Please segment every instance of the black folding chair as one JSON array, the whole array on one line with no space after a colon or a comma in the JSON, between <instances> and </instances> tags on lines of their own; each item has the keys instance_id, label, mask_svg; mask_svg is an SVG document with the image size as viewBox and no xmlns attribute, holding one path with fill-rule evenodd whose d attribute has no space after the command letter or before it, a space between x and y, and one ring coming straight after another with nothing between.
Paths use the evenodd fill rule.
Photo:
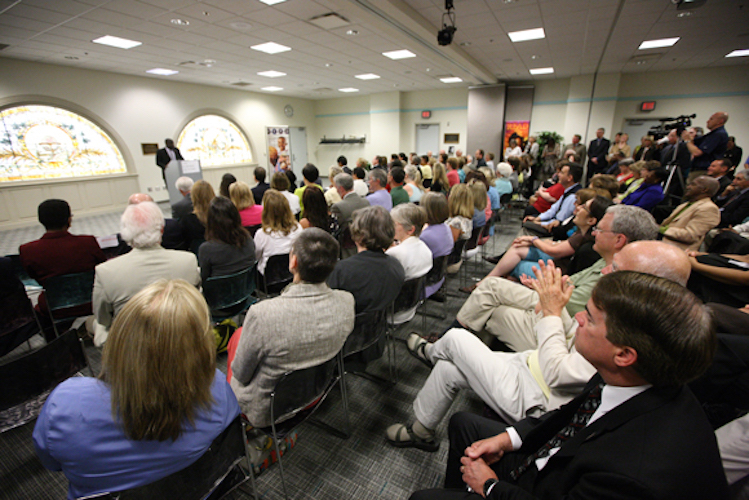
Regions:
<instances>
[{"instance_id":1,"label":"black folding chair","mask_svg":"<svg viewBox=\"0 0 749 500\"><path fill-rule=\"evenodd\" d=\"M422 331L426 333L426 317L429 316L436 317L442 319L446 318L444 314L442 316L436 315L428 314L427 309L428 300L431 295L427 296L426 293L426 288L430 286L435 285L441 281L446 277L448 264L450 255L444 255L446 256L434 257L433 260L433 264L431 269L426 276L424 286L425 289L424 298L420 312L422 316ZM437 293L438 290L432 293ZM444 288L444 282L442 286Z\"/></svg>"},{"instance_id":2,"label":"black folding chair","mask_svg":"<svg viewBox=\"0 0 749 500\"><path fill-rule=\"evenodd\" d=\"M45 280L44 288L48 309L56 335L59 335L57 325L66 319L70 319L70 316L66 317L54 313L70 308L91 304L95 273L93 270L85 272L62 275L49 278Z\"/></svg>"},{"instance_id":3,"label":"black folding chair","mask_svg":"<svg viewBox=\"0 0 749 500\"><path fill-rule=\"evenodd\" d=\"M354 328L348 337L341 351L342 365L345 372L346 364L346 358L365 351L382 342L387 341L388 333L387 310L361 312L356 315ZM395 383L395 375L394 356L388 354L388 368L391 381L364 371L356 371L350 373L379 383L383 383L389 386ZM342 376L341 387L344 404L344 409L348 416L348 402L345 384ZM347 429L348 434L348 417L346 418Z\"/></svg>"},{"instance_id":4,"label":"black folding chair","mask_svg":"<svg viewBox=\"0 0 749 500\"><path fill-rule=\"evenodd\" d=\"M426 281L426 275L405 281L397 297L391 306L391 314L388 323L391 338L394 338L393 334L395 330L402 322L396 323L395 316L397 313L418 307L424 299L424 285ZM388 355L392 357L392 365L394 368L394 376L393 383L397 383L397 366L395 356L396 356L394 342L391 342L391 348Z\"/></svg>"},{"instance_id":5,"label":"black folding chair","mask_svg":"<svg viewBox=\"0 0 749 500\"><path fill-rule=\"evenodd\" d=\"M21 281L16 280L13 289L3 291L3 300L0 300L0 337L0 357L6 355L24 342L28 342L31 337L38 333L42 333L43 328L37 316Z\"/></svg>"},{"instance_id":6,"label":"black folding chair","mask_svg":"<svg viewBox=\"0 0 749 500\"><path fill-rule=\"evenodd\" d=\"M257 232L262 226L262 224L258 224L256 225L248 226L244 226L248 231L253 238Z\"/></svg>"},{"instance_id":7,"label":"black folding chair","mask_svg":"<svg viewBox=\"0 0 749 500\"><path fill-rule=\"evenodd\" d=\"M467 275L467 262L477 255L479 253L478 246L478 242L483 236L486 225L483 226L474 227L471 236L468 240L463 250L463 254L462 258L464 262L461 266L461 285L466 287Z\"/></svg>"},{"instance_id":8,"label":"black folding chair","mask_svg":"<svg viewBox=\"0 0 749 500\"><path fill-rule=\"evenodd\" d=\"M262 276L263 282L263 290L266 297L273 295L277 295L289 284L293 281L293 276L289 270L289 254L283 254L279 255L274 255L269 258L266 264L265 271Z\"/></svg>"},{"instance_id":9,"label":"black folding chair","mask_svg":"<svg viewBox=\"0 0 749 500\"><path fill-rule=\"evenodd\" d=\"M254 476L250 468L250 458L245 431L246 424L240 415L213 441L211 445L196 462L164 478L143 486L117 492L109 492L83 497L76 500L147 500L172 498L183 500L217 500L225 497L249 480L253 486L253 496L257 498ZM246 460L246 470L241 464Z\"/></svg>"},{"instance_id":10,"label":"black folding chair","mask_svg":"<svg viewBox=\"0 0 749 500\"><path fill-rule=\"evenodd\" d=\"M279 444L280 440L313 415L339 380L339 373L344 373L340 354L316 366L285 373L277 382L274 389L271 393L271 428L261 428L263 432L272 437L274 444L285 498L288 498ZM335 433L342 437L347 437L339 432ZM318 421L314 425L322 425Z\"/></svg>"},{"instance_id":11,"label":"black folding chair","mask_svg":"<svg viewBox=\"0 0 749 500\"><path fill-rule=\"evenodd\" d=\"M256 300L252 295L256 288L256 263L247 269L230 275L213 277L209 277L203 284L203 294L210 309L213 323L217 323L245 312Z\"/></svg>"},{"instance_id":12,"label":"black folding chair","mask_svg":"<svg viewBox=\"0 0 749 500\"><path fill-rule=\"evenodd\" d=\"M3 391L0 391L0 433L22 425L37 417L48 395L58 384L74 375L89 365L85 352L76 330L69 330L48 344L0 366L0 378L3 384Z\"/></svg>"}]
</instances>

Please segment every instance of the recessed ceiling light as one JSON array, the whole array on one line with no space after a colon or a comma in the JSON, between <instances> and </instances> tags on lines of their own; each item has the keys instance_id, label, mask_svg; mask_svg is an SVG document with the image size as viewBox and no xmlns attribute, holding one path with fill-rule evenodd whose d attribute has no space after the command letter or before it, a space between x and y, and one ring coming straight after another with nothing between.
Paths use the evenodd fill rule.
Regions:
<instances>
[{"instance_id":1,"label":"recessed ceiling light","mask_svg":"<svg viewBox=\"0 0 749 500\"><path fill-rule=\"evenodd\" d=\"M253 26L250 23L241 21L230 22L229 25L231 28L239 30L244 30L249 29Z\"/></svg>"},{"instance_id":2,"label":"recessed ceiling light","mask_svg":"<svg viewBox=\"0 0 749 500\"><path fill-rule=\"evenodd\" d=\"M536 60L540 58L542 56L536 55L535 54L531 56L532 61L533 60Z\"/></svg>"},{"instance_id":3,"label":"recessed ceiling light","mask_svg":"<svg viewBox=\"0 0 749 500\"><path fill-rule=\"evenodd\" d=\"M163 76L169 76L179 73L177 72L179 71L162 68L155 68L148 70L145 72L152 74Z\"/></svg>"},{"instance_id":4,"label":"recessed ceiling light","mask_svg":"<svg viewBox=\"0 0 749 500\"><path fill-rule=\"evenodd\" d=\"M345 88L337 89L341 92L349 93L352 92L357 92L360 90L358 89L348 87L350 88Z\"/></svg>"},{"instance_id":5,"label":"recessed ceiling light","mask_svg":"<svg viewBox=\"0 0 749 500\"><path fill-rule=\"evenodd\" d=\"M467 41L459 43L459 46L470 46L473 44L469 41Z\"/></svg>"},{"instance_id":6,"label":"recessed ceiling light","mask_svg":"<svg viewBox=\"0 0 749 500\"><path fill-rule=\"evenodd\" d=\"M329 67L328 68L333 66L333 64L331 63L325 63L325 67Z\"/></svg>"},{"instance_id":7,"label":"recessed ceiling light","mask_svg":"<svg viewBox=\"0 0 749 500\"><path fill-rule=\"evenodd\" d=\"M291 48L274 42L267 42L267 43L256 45L250 47L251 49L263 52L270 54L274 54L292 50Z\"/></svg>"},{"instance_id":8,"label":"recessed ceiling light","mask_svg":"<svg viewBox=\"0 0 749 500\"><path fill-rule=\"evenodd\" d=\"M187 26L190 24L189 21L177 18L173 19L171 19L171 23L180 26Z\"/></svg>"},{"instance_id":9,"label":"recessed ceiling light","mask_svg":"<svg viewBox=\"0 0 749 500\"><path fill-rule=\"evenodd\" d=\"M270 78L275 78L279 77L286 76L286 73L281 72L273 70L269 70L269 71L258 72L257 75L262 76Z\"/></svg>"},{"instance_id":10,"label":"recessed ceiling light","mask_svg":"<svg viewBox=\"0 0 749 500\"><path fill-rule=\"evenodd\" d=\"M404 50L398 50L386 52L383 52L382 55L394 60L416 57L416 55L408 50L402 49Z\"/></svg>"},{"instance_id":11,"label":"recessed ceiling light","mask_svg":"<svg viewBox=\"0 0 749 500\"><path fill-rule=\"evenodd\" d=\"M645 60L638 60L637 62L636 60L636 65L643 65L647 63L647 61Z\"/></svg>"},{"instance_id":12,"label":"recessed ceiling light","mask_svg":"<svg viewBox=\"0 0 749 500\"><path fill-rule=\"evenodd\" d=\"M749 56L749 49L742 49L740 50L735 50L725 56L726 57L740 57Z\"/></svg>"},{"instance_id":13,"label":"recessed ceiling light","mask_svg":"<svg viewBox=\"0 0 749 500\"><path fill-rule=\"evenodd\" d=\"M135 41L113 36L108 35L92 40L92 42L100 44L124 49L128 49L139 46L142 42Z\"/></svg>"},{"instance_id":14,"label":"recessed ceiling light","mask_svg":"<svg viewBox=\"0 0 749 500\"><path fill-rule=\"evenodd\" d=\"M283 88L282 87L272 86L267 86L269 87L264 87L260 89L264 91L275 92L283 90Z\"/></svg>"},{"instance_id":15,"label":"recessed ceiling light","mask_svg":"<svg viewBox=\"0 0 749 500\"><path fill-rule=\"evenodd\" d=\"M677 18L683 18L692 16L692 12L688 11L684 11L677 14Z\"/></svg>"},{"instance_id":16,"label":"recessed ceiling light","mask_svg":"<svg viewBox=\"0 0 749 500\"><path fill-rule=\"evenodd\" d=\"M445 78L440 78L440 81L444 83L455 83L462 82L462 79L458 77L443 77Z\"/></svg>"},{"instance_id":17,"label":"recessed ceiling light","mask_svg":"<svg viewBox=\"0 0 749 500\"><path fill-rule=\"evenodd\" d=\"M359 34L359 31L351 29L346 31L346 34L351 36L355 36Z\"/></svg>"},{"instance_id":18,"label":"recessed ceiling light","mask_svg":"<svg viewBox=\"0 0 749 500\"><path fill-rule=\"evenodd\" d=\"M530 74L535 75L550 74L554 73L554 68L552 67L548 67L544 68L529 69Z\"/></svg>"},{"instance_id":19,"label":"recessed ceiling light","mask_svg":"<svg viewBox=\"0 0 749 500\"><path fill-rule=\"evenodd\" d=\"M525 41L545 38L545 33L543 28L537 28L535 29L531 29L513 32L509 32L508 35L512 42L520 42Z\"/></svg>"},{"instance_id":20,"label":"recessed ceiling light","mask_svg":"<svg viewBox=\"0 0 749 500\"><path fill-rule=\"evenodd\" d=\"M283 2L287 0L259 0L263 3L267 5L274 5Z\"/></svg>"},{"instance_id":21,"label":"recessed ceiling light","mask_svg":"<svg viewBox=\"0 0 749 500\"><path fill-rule=\"evenodd\" d=\"M366 73L368 74L355 75L355 78L363 80L367 80L378 79L380 78L380 76L372 73Z\"/></svg>"},{"instance_id":22,"label":"recessed ceiling light","mask_svg":"<svg viewBox=\"0 0 749 500\"><path fill-rule=\"evenodd\" d=\"M656 48L668 47L672 46L679 41L680 37L676 37L672 38L669 38L643 41L637 49L641 50Z\"/></svg>"}]
</instances>

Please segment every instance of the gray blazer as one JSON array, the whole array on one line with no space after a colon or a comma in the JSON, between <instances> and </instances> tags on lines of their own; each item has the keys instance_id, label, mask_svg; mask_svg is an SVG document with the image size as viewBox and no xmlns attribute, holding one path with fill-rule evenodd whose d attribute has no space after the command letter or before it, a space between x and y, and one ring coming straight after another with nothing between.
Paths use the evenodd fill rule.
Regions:
<instances>
[{"instance_id":1,"label":"gray blazer","mask_svg":"<svg viewBox=\"0 0 749 500\"><path fill-rule=\"evenodd\" d=\"M347 224L351 221L353 212L358 209L370 206L370 203L367 199L360 196L353 191L345 195L343 200L332 205L331 212L338 215L339 223L343 226Z\"/></svg>"},{"instance_id":2,"label":"gray blazer","mask_svg":"<svg viewBox=\"0 0 749 500\"><path fill-rule=\"evenodd\" d=\"M314 366L330 359L336 355L353 329L355 320L355 302L352 293L339 290L331 290L325 283L315 284L291 284L279 297L254 304L248 311L232 366L232 378L230 384L244 413L254 427L270 426L270 395L275 385L285 372Z\"/></svg>"},{"instance_id":3,"label":"gray blazer","mask_svg":"<svg viewBox=\"0 0 749 500\"><path fill-rule=\"evenodd\" d=\"M175 203L171 206L172 212L172 218L179 219L193 212L193 205L190 193L189 193L182 198L182 199Z\"/></svg>"}]
</instances>

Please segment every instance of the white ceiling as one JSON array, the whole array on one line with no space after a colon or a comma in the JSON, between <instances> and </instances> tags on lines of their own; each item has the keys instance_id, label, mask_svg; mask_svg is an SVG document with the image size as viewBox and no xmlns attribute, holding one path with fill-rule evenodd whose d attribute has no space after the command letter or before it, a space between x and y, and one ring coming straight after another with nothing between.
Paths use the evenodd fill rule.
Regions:
<instances>
[{"instance_id":1,"label":"white ceiling","mask_svg":"<svg viewBox=\"0 0 749 500\"><path fill-rule=\"evenodd\" d=\"M315 99L345 96L338 88L355 87L363 94L399 90L423 90L507 81L530 81L594 73L640 72L747 64L749 58L724 58L730 51L749 48L749 6L742 0L710 0L687 17L677 17L677 7L669 0L454 0L458 28L452 46L439 47L435 36L442 23L444 0L289 0L271 7L254 0L0 0L0 44L8 44L0 56L231 88L236 81L249 83L246 89L256 91L265 86L279 86L285 89L278 94ZM95 44L90 41L106 34L143 42L136 48L125 50ZM351 24L327 31L309 22L312 18L335 12ZM512 44L507 32L544 27L546 39ZM674 47L639 51L637 46L646 39L682 37ZM248 47L270 41L292 47L291 51L269 56ZM380 53L403 48L413 51L418 57L397 61L389 60ZM146 75L145 70L157 67L179 70L179 74L167 77ZM554 66L554 75L531 76L528 69ZM283 78L266 78L256 74L270 69L287 73ZM380 75L381 79L362 81L353 76L369 72ZM443 84L438 77L459 76L464 83ZM172 18L190 22L186 27L172 24ZM358 35L346 35L347 30L356 30ZM215 60L210 67L198 63Z\"/></svg>"}]
</instances>

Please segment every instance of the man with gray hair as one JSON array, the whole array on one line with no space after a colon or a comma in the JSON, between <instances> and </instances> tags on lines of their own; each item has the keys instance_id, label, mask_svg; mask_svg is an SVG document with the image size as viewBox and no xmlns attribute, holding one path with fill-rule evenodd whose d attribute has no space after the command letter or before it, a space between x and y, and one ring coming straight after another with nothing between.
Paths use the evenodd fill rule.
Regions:
<instances>
[{"instance_id":1,"label":"man with gray hair","mask_svg":"<svg viewBox=\"0 0 749 500\"><path fill-rule=\"evenodd\" d=\"M190 194L194 181L190 177L182 176L175 181L175 186L179 191L183 197L182 199L172 205L172 219L179 219L193 212L193 205Z\"/></svg>"},{"instance_id":2,"label":"man with gray hair","mask_svg":"<svg viewBox=\"0 0 749 500\"><path fill-rule=\"evenodd\" d=\"M346 173L340 173L334 179L334 184L336 189L342 200L332 205L331 212L333 215L337 216L340 227L341 234L348 230L354 211L358 209L370 206L370 202L364 197L359 196L354 190L354 181L351 175ZM342 257L345 258L355 254L356 247L344 245L342 249Z\"/></svg>"},{"instance_id":3,"label":"man with gray hair","mask_svg":"<svg viewBox=\"0 0 749 500\"><path fill-rule=\"evenodd\" d=\"M541 317L535 309L538 302L538 294L526 286L499 277L488 277L482 280L460 310L454 326L477 332L485 330L516 351L536 348L537 337L534 328ZM570 317L584 309L593 288L600 278L602 269L612 264L614 256L628 244L642 240L655 240L658 234L658 227L652 215L638 207L622 205L612 205L594 228L595 242L593 249L601 255L601 259L589 267L571 276L570 281L575 287L565 309L563 320L568 321Z\"/></svg>"},{"instance_id":4,"label":"man with gray hair","mask_svg":"<svg viewBox=\"0 0 749 500\"><path fill-rule=\"evenodd\" d=\"M194 253L165 249L160 245L165 224L163 214L157 204L152 201L142 201L128 206L121 217L120 230L121 238L134 249L130 252L96 266L93 294L94 330L94 344L99 347L105 343L114 317L132 296L158 279L183 279L197 287L200 283L197 260Z\"/></svg>"},{"instance_id":5,"label":"man with gray hair","mask_svg":"<svg viewBox=\"0 0 749 500\"><path fill-rule=\"evenodd\" d=\"M389 212L392 208L392 198L386 189L387 181L387 173L382 169L373 169L369 174L369 193L366 198L369 201L370 205L378 205L383 207Z\"/></svg>"}]
</instances>

